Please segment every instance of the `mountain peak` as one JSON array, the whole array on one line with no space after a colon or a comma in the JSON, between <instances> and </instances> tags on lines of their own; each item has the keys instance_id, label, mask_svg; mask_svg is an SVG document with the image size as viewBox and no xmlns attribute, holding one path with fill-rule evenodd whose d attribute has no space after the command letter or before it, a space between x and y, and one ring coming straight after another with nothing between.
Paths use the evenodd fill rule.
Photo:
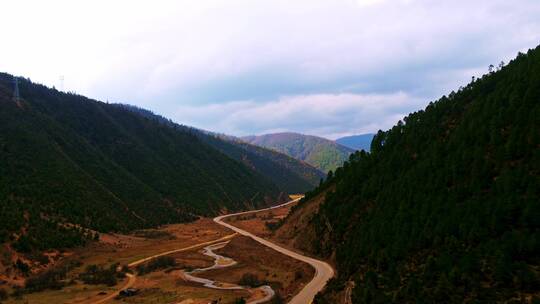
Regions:
<instances>
[{"instance_id":1,"label":"mountain peak","mask_svg":"<svg viewBox=\"0 0 540 304\"><path fill-rule=\"evenodd\" d=\"M242 137L241 139L249 143L272 149L308 163L326 173L330 170L334 170L344 162L354 150L328 139L316 136L303 134L292 132L282 132L276 133Z\"/></svg>"}]
</instances>

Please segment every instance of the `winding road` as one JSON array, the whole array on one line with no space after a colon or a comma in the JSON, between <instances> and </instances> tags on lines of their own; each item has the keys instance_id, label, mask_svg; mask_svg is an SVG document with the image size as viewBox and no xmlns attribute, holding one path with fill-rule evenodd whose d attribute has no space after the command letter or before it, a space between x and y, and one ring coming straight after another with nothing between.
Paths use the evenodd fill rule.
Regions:
<instances>
[{"instance_id":1,"label":"winding road","mask_svg":"<svg viewBox=\"0 0 540 304\"><path fill-rule=\"evenodd\" d=\"M325 262L309 257L300 254L280 246L227 223L223 221L226 218L234 216L259 212L279 208L298 201L301 197L283 204L267 208L219 216L214 218L215 222L236 232L218 239L164 252L141 259L133 262L127 265L131 268L161 256L169 255L175 253L189 250L229 240L237 234L247 236L260 243L274 250L298 260L309 264L315 268L315 275L311 281L296 295L289 301L289 304L310 304L317 293L323 289L329 279L334 276L334 271L332 267ZM100 299L91 301L92 304L99 304L107 302L111 300L119 294L120 290L133 286L137 278L135 274L126 273L128 279L122 288ZM266 297L263 301L267 301Z\"/></svg>"},{"instance_id":2,"label":"winding road","mask_svg":"<svg viewBox=\"0 0 540 304\"><path fill-rule=\"evenodd\" d=\"M302 290L289 301L289 304L308 304L312 302L316 294L324 288L328 280L334 276L334 270L328 263L309 257L302 255L298 253L282 247L278 245L232 225L223 221L226 218L234 216L247 214L279 208L298 201L302 198L299 198L283 204L268 208L231 214L224 215L214 218L214 222L215 222L232 230L241 235L247 236L264 245L281 253L308 264L315 268L315 276Z\"/></svg>"},{"instance_id":3,"label":"winding road","mask_svg":"<svg viewBox=\"0 0 540 304\"><path fill-rule=\"evenodd\" d=\"M231 239L237 234L235 233L228 235L221 238L209 241L196 244L178 249L168 251L153 255L133 262L127 265L130 269L134 267L161 256L169 255L174 253L186 251L220 242L226 241ZM120 291L129 288L133 286L137 278L136 274L126 273L128 279L121 289L118 289L112 293L100 299L96 300L92 299L88 301L82 303L100 304L108 302L114 298L119 295Z\"/></svg>"}]
</instances>

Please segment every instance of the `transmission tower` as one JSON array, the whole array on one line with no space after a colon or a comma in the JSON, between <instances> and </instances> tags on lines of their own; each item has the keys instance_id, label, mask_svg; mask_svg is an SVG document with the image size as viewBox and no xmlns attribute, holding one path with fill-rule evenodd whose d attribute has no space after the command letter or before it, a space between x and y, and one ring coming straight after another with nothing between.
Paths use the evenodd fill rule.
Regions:
<instances>
[{"instance_id":1,"label":"transmission tower","mask_svg":"<svg viewBox=\"0 0 540 304\"><path fill-rule=\"evenodd\" d=\"M19 102L20 98L19 88L18 83L18 77L14 76L14 93L13 98L14 102Z\"/></svg>"}]
</instances>

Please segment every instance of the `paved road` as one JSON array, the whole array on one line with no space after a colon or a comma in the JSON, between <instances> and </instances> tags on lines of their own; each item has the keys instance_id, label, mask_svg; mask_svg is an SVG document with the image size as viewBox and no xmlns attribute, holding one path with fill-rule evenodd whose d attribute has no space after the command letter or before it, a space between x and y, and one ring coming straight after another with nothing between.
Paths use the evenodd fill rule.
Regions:
<instances>
[{"instance_id":1,"label":"paved road","mask_svg":"<svg viewBox=\"0 0 540 304\"><path fill-rule=\"evenodd\" d=\"M315 276L302 290L289 301L289 304L307 304L311 303L315 295L324 288L328 280L334 276L334 271L332 267L325 262L309 257L305 256L293 251L289 250L234 226L223 221L227 217L252 213L278 208L298 201L301 198L299 198L280 205L263 209L224 215L214 218L215 222L228 228L242 235L247 236L260 243L279 252L298 260L308 263L315 268Z\"/></svg>"}]
</instances>

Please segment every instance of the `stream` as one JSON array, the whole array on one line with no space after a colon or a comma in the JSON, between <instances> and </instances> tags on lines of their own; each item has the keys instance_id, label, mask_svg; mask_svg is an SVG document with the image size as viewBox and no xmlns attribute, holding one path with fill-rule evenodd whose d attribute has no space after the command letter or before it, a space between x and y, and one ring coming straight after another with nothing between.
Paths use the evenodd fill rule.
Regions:
<instances>
[{"instance_id":1,"label":"stream","mask_svg":"<svg viewBox=\"0 0 540 304\"><path fill-rule=\"evenodd\" d=\"M274 296L275 292L270 286L266 285L255 288L246 287L230 283L219 282L208 279L198 277L193 275L195 274L214 269L226 268L237 264L237 262L230 258L216 254L213 250L220 249L227 245L229 241L214 244L204 247L203 252L204 255L214 258L214 265L204 268L198 268L184 273L187 280L194 282L199 283L208 288L227 290L247 290L251 293L256 290L260 290L265 295L263 298L247 302L247 304L256 304L263 303L270 300Z\"/></svg>"}]
</instances>

